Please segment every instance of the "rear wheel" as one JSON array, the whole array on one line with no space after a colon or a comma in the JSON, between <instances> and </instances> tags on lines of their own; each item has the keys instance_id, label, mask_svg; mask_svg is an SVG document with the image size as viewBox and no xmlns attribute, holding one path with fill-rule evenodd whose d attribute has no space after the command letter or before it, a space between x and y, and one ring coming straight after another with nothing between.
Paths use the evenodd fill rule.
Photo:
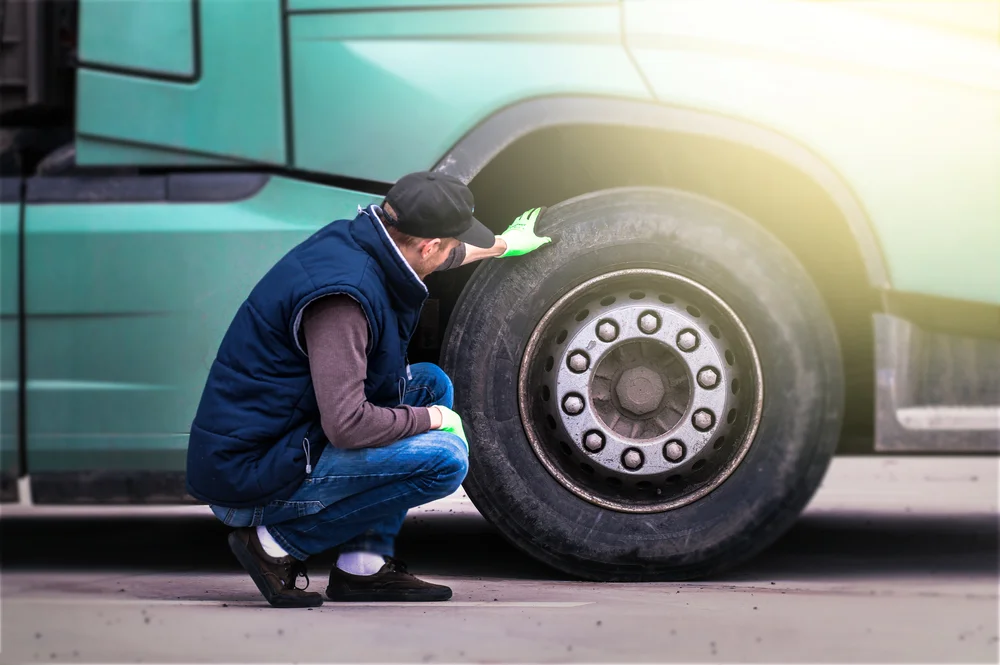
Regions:
<instances>
[{"instance_id":1,"label":"rear wheel","mask_svg":"<svg viewBox=\"0 0 1000 665\"><path fill-rule=\"evenodd\" d=\"M550 208L540 225L556 242L526 257L484 263L471 279L453 315L443 361L455 381L457 410L464 416L473 446L467 492L480 511L521 549L565 572L596 580L684 579L713 574L747 559L787 530L818 486L839 438L843 396L841 362L832 322L806 272L782 245L748 218L719 204L681 192L646 188L607 191L583 196Z\"/></svg>"}]
</instances>

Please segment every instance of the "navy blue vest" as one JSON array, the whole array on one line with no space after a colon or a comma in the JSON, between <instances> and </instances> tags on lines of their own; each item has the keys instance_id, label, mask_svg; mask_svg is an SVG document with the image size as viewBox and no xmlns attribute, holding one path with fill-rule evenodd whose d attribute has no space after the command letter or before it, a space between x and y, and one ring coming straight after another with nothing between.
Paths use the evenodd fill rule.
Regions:
<instances>
[{"instance_id":1,"label":"navy blue vest","mask_svg":"<svg viewBox=\"0 0 1000 665\"><path fill-rule=\"evenodd\" d=\"M328 442L323 432L300 329L302 313L307 304L327 294L345 294L356 300L364 310L369 326L365 391L368 401L381 406L398 406L406 374L406 350L427 295L427 288L407 264L370 207L353 219L332 222L291 250L260 280L238 310L212 364L190 434L187 455L187 490L196 499L224 507L249 507L288 497L298 488Z\"/></svg>"}]
</instances>

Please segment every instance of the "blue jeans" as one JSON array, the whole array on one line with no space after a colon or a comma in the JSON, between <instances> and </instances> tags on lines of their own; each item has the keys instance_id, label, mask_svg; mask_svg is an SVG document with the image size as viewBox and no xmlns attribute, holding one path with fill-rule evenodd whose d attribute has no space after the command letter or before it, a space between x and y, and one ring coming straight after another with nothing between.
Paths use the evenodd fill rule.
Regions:
<instances>
[{"instance_id":1,"label":"blue jeans","mask_svg":"<svg viewBox=\"0 0 1000 665\"><path fill-rule=\"evenodd\" d=\"M327 445L313 471L291 497L254 508L235 509L212 506L213 513L228 526L239 527L264 525L282 547L299 561L336 547L342 552L364 551L393 556L396 536L409 509L449 495L461 486L468 469L468 455L464 441L450 433L433 430L382 447L346 450ZM453 405L452 382L441 368L429 363L411 365L412 378L407 383L403 403L412 406Z\"/></svg>"}]
</instances>

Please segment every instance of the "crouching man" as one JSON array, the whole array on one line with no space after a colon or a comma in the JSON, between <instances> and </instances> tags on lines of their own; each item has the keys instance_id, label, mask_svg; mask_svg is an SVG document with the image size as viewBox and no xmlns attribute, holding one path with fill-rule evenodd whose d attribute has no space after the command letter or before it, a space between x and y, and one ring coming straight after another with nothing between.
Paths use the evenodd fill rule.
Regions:
<instances>
[{"instance_id":1,"label":"crouching man","mask_svg":"<svg viewBox=\"0 0 1000 665\"><path fill-rule=\"evenodd\" d=\"M339 553L325 593L333 601L439 601L451 598L451 589L416 579L394 555L394 542L408 509L445 497L459 488L467 473L469 448L460 417L453 410L453 384L440 367L425 363L408 365L406 349L428 294L424 280L430 273L486 258L523 255L550 241L533 233L541 208L524 213L499 237L473 217L473 195L459 180L444 175L421 172L403 177L393 186L382 205L360 210L355 219L334 221L288 252L257 284L236 313L212 365L191 430L187 460L188 492L211 506L215 515L233 529L228 538L230 548L271 605L283 607L321 606L323 595L298 587L298 577L306 577L307 557L335 548Z\"/></svg>"}]
</instances>

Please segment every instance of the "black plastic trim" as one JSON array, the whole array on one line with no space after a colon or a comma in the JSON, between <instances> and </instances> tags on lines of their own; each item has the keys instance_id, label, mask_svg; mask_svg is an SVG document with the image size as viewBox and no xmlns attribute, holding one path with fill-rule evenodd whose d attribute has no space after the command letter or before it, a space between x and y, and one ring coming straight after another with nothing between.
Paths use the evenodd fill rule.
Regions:
<instances>
[{"instance_id":1,"label":"black plastic trim","mask_svg":"<svg viewBox=\"0 0 1000 665\"><path fill-rule=\"evenodd\" d=\"M202 173L172 173L161 175L145 175L129 176L85 175L31 178L27 182L26 202L30 204L114 203L150 203L233 202L250 198L259 192L271 178L266 173L216 172Z\"/></svg>"},{"instance_id":2,"label":"black plastic trim","mask_svg":"<svg viewBox=\"0 0 1000 665\"><path fill-rule=\"evenodd\" d=\"M18 177L4 177L0 179L0 203L15 203L21 200L22 179Z\"/></svg>"},{"instance_id":3,"label":"black plastic trim","mask_svg":"<svg viewBox=\"0 0 1000 665\"><path fill-rule=\"evenodd\" d=\"M140 504L163 505L201 503L187 493L185 473L181 471L82 471L78 472L48 472L32 474L30 478L32 501L37 504L108 504L127 505Z\"/></svg>"},{"instance_id":4,"label":"black plastic trim","mask_svg":"<svg viewBox=\"0 0 1000 665\"><path fill-rule=\"evenodd\" d=\"M19 494L17 482L17 473L7 470L0 472L0 502L16 502L19 498Z\"/></svg>"},{"instance_id":5,"label":"black plastic trim","mask_svg":"<svg viewBox=\"0 0 1000 665\"><path fill-rule=\"evenodd\" d=\"M869 282L874 288L887 289L890 285L881 247L872 230L867 213L852 189L832 167L808 148L788 137L761 126L739 119L698 110L633 100L612 98L560 96L529 99L504 108L477 125L440 158L432 169L455 176L467 184L493 159L517 140L539 130L558 126L581 125L612 127L646 128L665 132L701 135L740 144L771 154L803 172L825 190L845 218L861 252Z\"/></svg>"},{"instance_id":6,"label":"black plastic trim","mask_svg":"<svg viewBox=\"0 0 1000 665\"><path fill-rule=\"evenodd\" d=\"M214 172L210 173L172 173L167 176L167 200L171 202L233 202L250 198L257 194L268 182L272 176L262 173L239 173Z\"/></svg>"},{"instance_id":7,"label":"black plastic trim","mask_svg":"<svg viewBox=\"0 0 1000 665\"><path fill-rule=\"evenodd\" d=\"M75 64L78 68L169 82L190 84L200 81L202 74L202 43L200 9L200 0L191 0L192 14L192 26L193 72L189 74L173 74L165 72L132 67L111 65L77 59Z\"/></svg>"},{"instance_id":8,"label":"black plastic trim","mask_svg":"<svg viewBox=\"0 0 1000 665\"><path fill-rule=\"evenodd\" d=\"M282 52L282 81L283 101L286 148L285 146L286 163L290 168L295 166L295 142L293 96L293 89L291 77L292 68L288 0L282 0L281 26Z\"/></svg>"},{"instance_id":9,"label":"black plastic trim","mask_svg":"<svg viewBox=\"0 0 1000 665\"><path fill-rule=\"evenodd\" d=\"M26 203L31 204L50 204L128 202L141 202L166 201L166 176L59 176L57 177L35 177L27 181Z\"/></svg>"}]
</instances>

